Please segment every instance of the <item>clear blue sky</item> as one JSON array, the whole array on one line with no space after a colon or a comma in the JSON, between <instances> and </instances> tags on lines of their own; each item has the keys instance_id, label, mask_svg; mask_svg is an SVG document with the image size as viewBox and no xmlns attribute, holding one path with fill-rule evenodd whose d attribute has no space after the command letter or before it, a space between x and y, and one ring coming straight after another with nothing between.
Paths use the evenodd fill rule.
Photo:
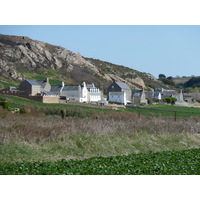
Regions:
<instances>
[{"instance_id":1,"label":"clear blue sky","mask_svg":"<svg viewBox=\"0 0 200 200\"><path fill-rule=\"evenodd\" d=\"M154 26L118 25L114 26L90 25L79 25L45 26L26 26L10 25L6 26L0 25L0 34L27 36L33 39L46 42L52 44L61 46L76 53L79 52L82 56L94 58L113 63L122 65L144 72L150 73L157 77L161 72L167 76L189 76L191 75L200 76L200 26L158 26Z\"/></svg>"}]
</instances>

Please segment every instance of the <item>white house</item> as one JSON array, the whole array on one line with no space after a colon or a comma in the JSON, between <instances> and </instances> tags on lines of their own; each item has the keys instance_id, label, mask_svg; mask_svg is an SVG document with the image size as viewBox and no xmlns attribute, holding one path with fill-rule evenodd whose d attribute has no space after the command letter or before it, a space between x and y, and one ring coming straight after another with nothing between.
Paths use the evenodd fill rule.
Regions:
<instances>
[{"instance_id":1,"label":"white house","mask_svg":"<svg viewBox=\"0 0 200 200\"><path fill-rule=\"evenodd\" d=\"M131 90L130 88L126 83L122 82L117 82L113 81L113 82L108 88L108 101L110 102L121 103L125 105L128 103L131 103L132 99Z\"/></svg>"},{"instance_id":2,"label":"white house","mask_svg":"<svg viewBox=\"0 0 200 200\"><path fill-rule=\"evenodd\" d=\"M126 92L122 91L123 92L109 92L109 102L113 102L122 104L126 105L127 103Z\"/></svg>"},{"instance_id":3,"label":"white house","mask_svg":"<svg viewBox=\"0 0 200 200\"><path fill-rule=\"evenodd\" d=\"M89 93L89 101L92 102L96 102L101 101L102 97L102 92L98 89L100 88L95 87L94 83L90 84L92 85L87 85L87 89Z\"/></svg>"},{"instance_id":4,"label":"white house","mask_svg":"<svg viewBox=\"0 0 200 200\"><path fill-rule=\"evenodd\" d=\"M101 100L101 91L97 88L95 86L92 82L92 84L87 86L85 82L84 81L82 85L74 86L66 86L63 81L61 86L52 86L51 88L52 92L56 92L62 97L69 101L76 102L84 103L84 102L88 103L89 102L97 102Z\"/></svg>"}]
</instances>

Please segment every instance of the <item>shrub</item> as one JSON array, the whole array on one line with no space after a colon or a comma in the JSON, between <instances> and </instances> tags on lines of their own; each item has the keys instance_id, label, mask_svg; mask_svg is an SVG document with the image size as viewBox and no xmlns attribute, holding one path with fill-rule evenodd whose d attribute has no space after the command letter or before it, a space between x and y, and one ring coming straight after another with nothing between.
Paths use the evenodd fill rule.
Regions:
<instances>
[{"instance_id":1,"label":"shrub","mask_svg":"<svg viewBox=\"0 0 200 200\"><path fill-rule=\"evenodd\" d=\"M5 101L0 101L0 104L3 108L8 110L9 108L9 103Z\"/></svg>"},{"instance_id":2,"label":"shrub","mask_svg":"<svg viewBox=\"0 0 200 200\"><path fill-rule=\"evenodd\" d=\"M174 103L178 100L176 98L172 97L166 97L162 100L165 102L169 104L173 104L171 105L176 104Z\"/></svg>"},{"instance_id":3,"label":"shrub","mask_svg":"<svg viewBox=\"0 0 200 200\"><path fill-rule=\"evenodd\" d=\"M147 99L147 103L150 104L152 103L152 100L148 98Z\"/></svg>"}]
</instances>

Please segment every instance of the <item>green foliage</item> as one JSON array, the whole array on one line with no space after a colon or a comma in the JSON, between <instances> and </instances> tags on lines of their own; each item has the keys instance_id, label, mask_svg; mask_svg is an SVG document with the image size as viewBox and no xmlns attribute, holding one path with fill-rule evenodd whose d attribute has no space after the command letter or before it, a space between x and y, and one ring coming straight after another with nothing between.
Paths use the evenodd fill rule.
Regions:
<instances>
[{"instance_id":1,"label":"green foliage","mask_svg":"<svg viewBox=\"0 0 200 200\"><path fill-rule=\"evenodd\" d=\"M150 104L152 103L152 99L147 98L147 103Z\"/></svg>"},{"instance_id":2,"label":"green foliage","mask_svg":"<svg viewBox=\"0 0 200 200\"><path fill-rule=\"evenodd\" d=\"M51 85L61 85L62 83L60 80L56 79L50 79L49 81Z\"/></svg>"},{"instance_id":3,"label":"green foliage","mask_svg":"<svg viewBox=\"0 0 200 200\"><path fill-rule=\"evenodd\" d=\"M192 77L190 80L183 84L184 87L200 87L200 77Z\"/></svg>"},{"instance_id":4,"label":"green foliage","mask_svg":"<svg viewBox=\"0 0 200 200\"><path fill-rule=\"evenodd\" d=\"M200 87L189 87L185 88L185 91L188 93L200 93Z\"/></svg>"},{"instance_id":5,"label":"green foliage","mask_svg":"<svg viewBox=\"0 0 200 200\"><path fill-rule=\"evenodd\" d=\"M0 81L0 88L6 88L11 86L16 87L17 87L17 84L16 84L9 82L1 80Z\"/></svg>"},{"instance_id":6,"label":"green foliage","mask_svg":"<svg viewBox=\"0 0 200 200\"><path fill-rule=\"evenodd\" d=\"M175 83L173 81L166 78L162 78L161 81L165 84L172 86L175 86Z\"/></svg>"},{"instance_id":7,"label":"green foliage","mask_svg":"<svg viewBox=\"0 0 200 200\"><path fill-rule=\"evenodd\" d=\"M200 149L192 149L194 150L178 151L173 151L154 153L151 152L143 154L134 154L126 156L100 157L94 157L89 159L81 160L62 160L55 162L38 162L30 163L32 162L17 163L8 165L8 164L0 165L0 174L5 175L9 174L10 175L16 174L23 175L27 174L34 175L54 175L58 174L75 175L141 175L195 175L200 175L199 163L200 155Z\"/></svg>"},{"instance_id":8,"label":"green foliage","mask_svg":"<svg viewBox=\"0 0 200 200\"><path fill-rule=\"evenodd\" d=\"M9 106L9 103L5 101L0 101L0 106L4 107L3 108L8 110Z\"/></svg>"},{"instance_id":9,"label":"green foliage","mask_svg":"<svg viewBox=\"0 0 200 200\"><path fill-rule=\"evenodd\" d=\"M166 97L162 100L165 102L172 105L176 103L175 102L178 100L176 98L172 97Z\"/></svg>"},{"instance_id":10,"label":"green foliage","mask_svg":"<svg viewBox=\"0 0 200 200\"><path fill-rule=\"evenodd\" d=\"M163 74L159 74L159 79L162 79L167 77Z\"/></svg>"}]
</instances>

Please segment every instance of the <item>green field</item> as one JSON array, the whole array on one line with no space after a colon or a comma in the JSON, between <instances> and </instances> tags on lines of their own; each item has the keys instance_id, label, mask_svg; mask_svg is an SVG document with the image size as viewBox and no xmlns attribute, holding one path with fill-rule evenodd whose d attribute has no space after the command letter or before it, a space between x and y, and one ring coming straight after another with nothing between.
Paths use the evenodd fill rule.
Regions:
<instances>
[{"instance_id":1,"label":"green field","mask_svg":"<svg viewBox=\"0 0 200 200\"><path fill-rule=\"evenodd\" d=\"M0 88L6 88L12 86L17 87L18 85L14 83L12 83L2 80L0 80Z\"/></svg>"},{"instance_id":2,"label":"green field","mask_svg":"<svg viewBox=\"0 0 200 200\"><path fill-rule=\"evenodd\" d=\"M176 117L179 118L197 117L200 117L200 108L189 107L185 107L170 105L165 105L159 104L157 105L152 105L136 107L131 108L127 108L128 111L132 112L136 112L146 116L150 116L161 117L161 116L168 117L175 117L175 110L176 112Z\"/></svg>"},{"instance_id":3,"label":"green field","mask_svg":"<svg viewBox=\"0 0 200 200\"><path fill-rule=\"evenodd\" d=\"M176 110L176 117L179 118L200 117L200 108L188 107L183 107L171 105L165 105L160 104L156 105L153 105L143 106L131 108L121 108L116 112L124 112L122 111L139 113L144 116L167 117L173 117L174 119L175 113ZM21 108L24 105L33 105L45 108L46 107L61 109L70 108L75 108L83 110L89 110L100 111L104 112L109 110L111 109L105 109L96 107L92 107L84 105L62 104L47 104L22 98L6 95L0 95L0 97L6 99L12 103L17 107Z\"/></svg>"},{"instance_id":4,"label":"green field","mask_svg":"<svg viewBox=\"0 0 200 200\"><path fill-rule=\"evenodd\" d=\"M55 162L36 162L32 163L28 162L11 164L12 165L0 165L0 174L9 175L15 174L20 175L81 175L200 175L199 161L200 159L200 149L192 149L194 150L178 151L179 152L174 151L151 153L147 153L135 155L134 154L126 156L114 156L105 158L103 157L94 157L89 159L81 160L62 160Z\"/></svg>"}]
</instances>

